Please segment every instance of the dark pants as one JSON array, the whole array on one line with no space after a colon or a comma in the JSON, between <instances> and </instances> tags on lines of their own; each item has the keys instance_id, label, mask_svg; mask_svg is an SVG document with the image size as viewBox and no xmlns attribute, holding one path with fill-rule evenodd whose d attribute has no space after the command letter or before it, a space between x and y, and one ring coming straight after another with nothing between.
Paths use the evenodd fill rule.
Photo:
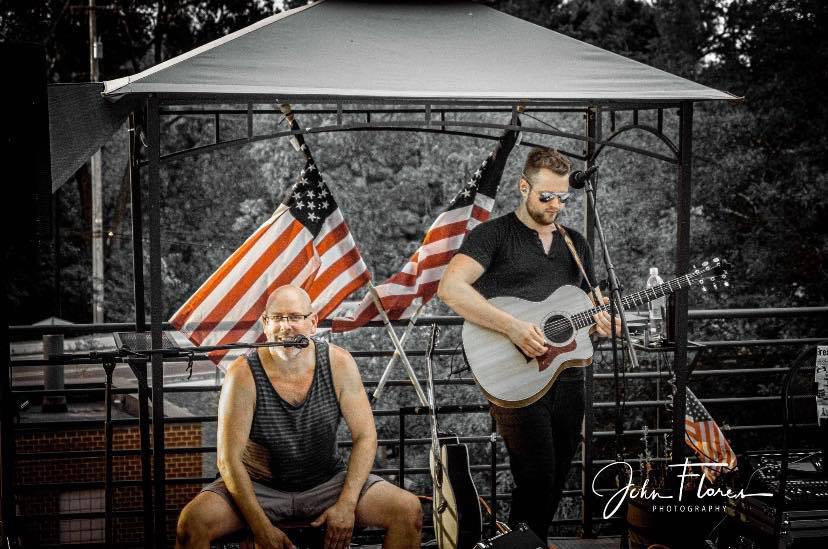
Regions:
<instances>
[{"instance_id":1,"label":"dark pants","mask_svg":"<svg viewBox=\"0 0 828 549\"><path fill-rule=\"evenodd\" d=\"M515 481L509 523L513 527L520 522L525 522L541 539L546 540L549 526L559 504L563 487L571 466L571 461L579 444L584 411L583 380L581 376L574 377L563 374L543 398L526 407L508 409L492 404L491 412L497 423L499 431L504 440L510 459L510 467Z\"/></svg>"}]
</instances>

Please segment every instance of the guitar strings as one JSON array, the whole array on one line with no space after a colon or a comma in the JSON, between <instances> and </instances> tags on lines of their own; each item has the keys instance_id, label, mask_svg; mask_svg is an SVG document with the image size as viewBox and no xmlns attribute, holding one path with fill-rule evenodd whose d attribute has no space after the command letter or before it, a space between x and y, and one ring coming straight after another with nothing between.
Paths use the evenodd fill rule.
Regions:
<instances>
[{"instance_id":1,"label":"guitar strings","mask_svg":"<svg viewBox=\"0 0 828 549\"><path fill-rule=\"evenodd\" d=\"M560 333L572 326L577 330L595 324L593 316L610 308L608 303L567 317L563 317L548 324L544 324L543 333L549 338L554 335ZM676 283L676 289L682 289L681 279L685 278L689 287L698 276L705 273L711 269L707 269L699 273L688 274L657 286L643 290L622 298L622 306L626 308L632 305L636 305L639 300L641 305L648 301L650 291L653 298L664 296L673 290L672 284Z\"/></svg>"}]
</instances>

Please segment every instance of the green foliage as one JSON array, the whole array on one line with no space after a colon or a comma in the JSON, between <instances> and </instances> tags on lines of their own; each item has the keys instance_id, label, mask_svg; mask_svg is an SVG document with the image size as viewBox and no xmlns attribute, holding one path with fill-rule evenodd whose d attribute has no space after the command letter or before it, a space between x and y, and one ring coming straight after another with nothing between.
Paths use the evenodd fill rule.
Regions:
<instances>
[{"instance_id":1,"label":"green foliage","mask_svg":"<svg viewBox=\"0 0 828 549\"><path fill-rule=\"evenodd\" d=\"M566 4L551 17L549 27L566 35L576 37L589 43L625 56L643 61L647 59L651 44L659 36L656 24L656 11L648 4L631 0L616 2L608 2L597 0L576 0Z\"/></svg>"},{"instance_id":2,"label":"green foliage","mask_svg":"<svg viewBox=\"0 0 828 549\"><path fill-rule=\"evenodd\" d=\"M100 70L103 79L111 79L134 73L251 24L277 11L275 7L256 0L200 0L188 2L160 2L153 0L114 0L97 2L97 27L100 39L104 46L104 55ZM88 13L82 6L87 2L68 2L64 0L48 0L32 2L25 0L1 0L0 5L0 36L3 40L36 42L45 45L51 65L51 80L56 82L89 81Z\"/></svg>"}]
</instances>

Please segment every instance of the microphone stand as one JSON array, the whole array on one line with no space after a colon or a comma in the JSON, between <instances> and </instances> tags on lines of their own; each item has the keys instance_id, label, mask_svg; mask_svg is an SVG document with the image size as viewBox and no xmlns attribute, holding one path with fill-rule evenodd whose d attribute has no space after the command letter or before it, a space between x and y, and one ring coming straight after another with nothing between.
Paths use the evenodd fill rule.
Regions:
<instances>
[{"instance_id":1,"label":"microphone stand","mask_svg":"<svg viewBox=\"0 0 828 549\"><path fill-rule=\"evenodd\" d=\"M211 346L179 347L175 347L164 349L139 350L133 352L154 354L159 352L165 356L187 356L196 353L207 353L219 350L225 350L266 347L278 347L276 346L306 348L309 344L309 339L301 335L291 338L287 338L281 341L268 341L260 343L235 343ZM124 347L119 350L130 352L128 348Z\"/></svg>"},{"instance_id":2,"label":"microphone stand","mask_svg":"<svg viewBox=\"0 0 828 549\"><path fill-rule=\"evenodd\" d=\"M621 418L621 399L619 377L618 343L614 333L615 317L621 318L622 334L633 368L638 368L637 356L633 347L629 331L623 312L621 290L609 252L595 198L595 191L591 181L591 174L587 174L584 180L584 188L588 201L588 206L593 214L594 224L600 243L607 272L610 290L610 307L609 307L613 361L615 392L615 406L616 414L614 428L615 434L614 438L616 455L616 461L623 461L622 450L623 425ZM627 547L626 533L623 537L622 547ZM619 475L616 480L619 486L624 485Z\"/></svg>"},{"instance_id":3,"label":"microphone stand","mask_svg":"<svg viewBox=\"0 0 828 549\"><path fill-rule=\"evenodd\" d=\"M47 360L32 361L35 365L54 364L75 364L87 361L99 361L103 363L114 362L119 359L128 358L132 361L143 359L149 360L150 356L154 354L160 354L165 358L188 358L191 362L195 357L195 353L208 353L214 351L278 346L306 348L309 344L309 338L301 336L286 339L282 341L269 341L258 343L234 343L211 346L172 347L157 349L132 349L127 346L123 346L114 351L91 351L87 353L62 354L50 355Z\"/></svg>"},{"instance_id":4,"label":"microphone stand","mask_svg":"<svg viewBox=\"0 0 828 549\"><path fill-rule=\"evenodd\" d=\"M638 360L631 338L626 320L623 314L621 291L614 265L611 259L595 198L595 191L591 181L591 177L587 177L584 182L584 188L588 201L588 205L593 214L595 229L599 239L607 272L610 291L610 306L609 310L611 324L613 328L616 316L621 319L622 337L625 342L631 363L633 368L638 368ZM613 359L616 389L616 402L617 416L620 415L620 394L618 390L618 376L619 366L617 354L617 338L613 335L611 339L613 351ZM616 417L616 431L617 441L616 454L620 459L620 417Z\"/></svg>"}]
</instances>

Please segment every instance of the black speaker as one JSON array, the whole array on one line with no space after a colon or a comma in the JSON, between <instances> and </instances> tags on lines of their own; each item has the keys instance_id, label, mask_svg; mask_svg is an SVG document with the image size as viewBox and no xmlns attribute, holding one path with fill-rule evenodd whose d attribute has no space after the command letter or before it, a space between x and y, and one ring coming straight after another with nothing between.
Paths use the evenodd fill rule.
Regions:
<instances>
[{"instance_id":1,"label":"black speaker","mask_svg":"<svg viewBox=\"0 0 828 549\"><path fill-rule=\"evenodd\" d=\"M524 523L520 523L515 529L495 536L482 541L475 546L474 549L546 549L547 545L533 532Z\"/></svg>"}]
</instances>

